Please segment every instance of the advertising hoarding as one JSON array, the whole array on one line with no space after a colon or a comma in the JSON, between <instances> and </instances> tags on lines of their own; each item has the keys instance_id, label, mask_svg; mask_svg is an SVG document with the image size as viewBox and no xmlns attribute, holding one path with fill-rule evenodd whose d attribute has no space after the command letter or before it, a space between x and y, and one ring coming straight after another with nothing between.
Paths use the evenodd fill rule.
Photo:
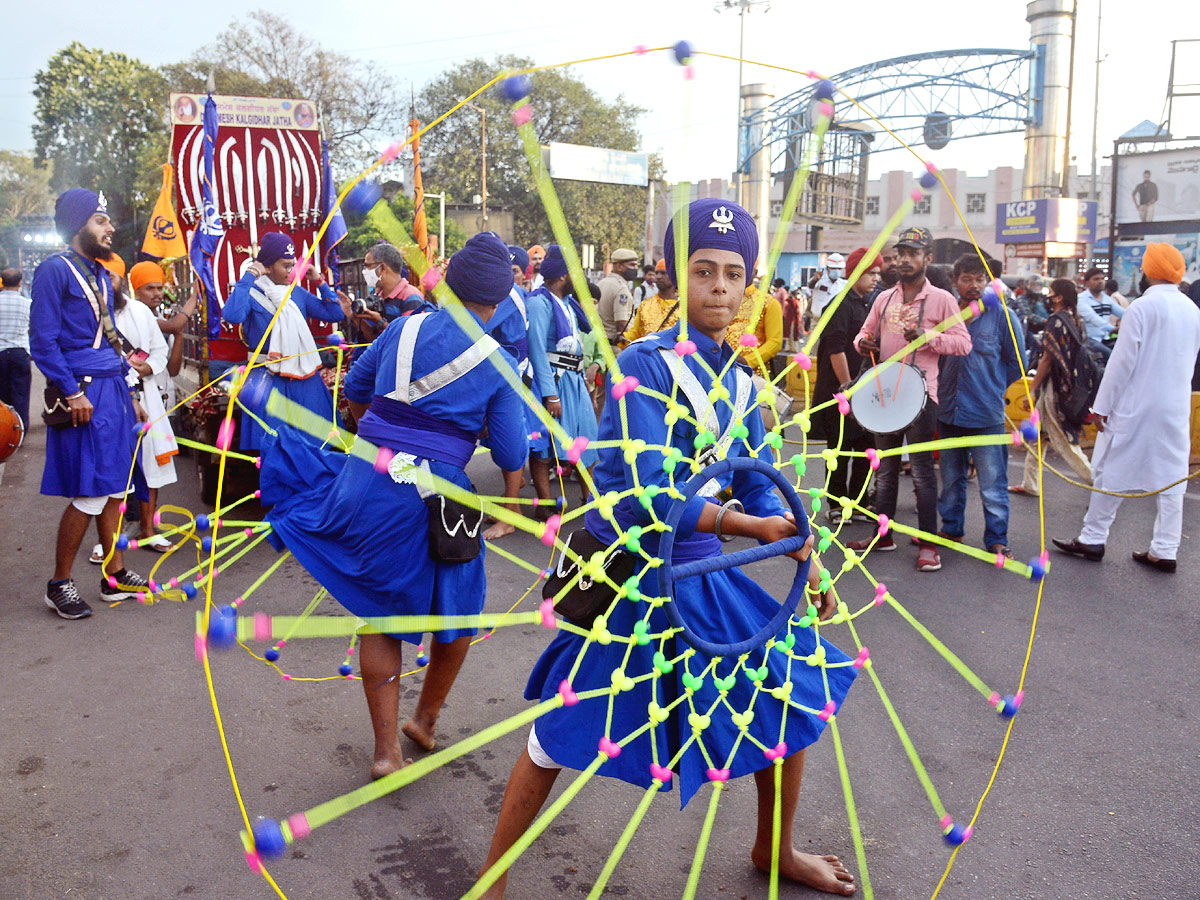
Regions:
<instances>
[{"instance_id":1,"label":"advertising hoarding","mask_svg":"<svg viewBox=\"0 0 1200 900\"><path fill-rule=\"evenodd\" d=\"M1097 202L1065 198L1022 200L997 205L995 239L997 243L1091 243L1095 241L1097 210Z\"/></svg>"},{"instance_id":2,"label":"advertising hoarding","mask_svg":"<svg viewBox=\"0 0 1200 900\"><path fill-rule=\"evenodd\" d=\"M1162 221L1200 220L1200 147L1187 149L1169 150L1118 157L1117 183L1115 189L1117 203L1116 222L1122 224Z\"/></svg>"},{"instance_id":3,"label":"advertising hoarding","mask_svg":"<svg viewBox=\"0 0 1200 900\"><path fill-rule=\"evenodd\" d=\"M644 186L648 184L648 158L646 154L629 152L589 146L552 142L548 146L548 166L551 177L555 179L577 180L625 185Z\"/></svg>"}]
</instances>

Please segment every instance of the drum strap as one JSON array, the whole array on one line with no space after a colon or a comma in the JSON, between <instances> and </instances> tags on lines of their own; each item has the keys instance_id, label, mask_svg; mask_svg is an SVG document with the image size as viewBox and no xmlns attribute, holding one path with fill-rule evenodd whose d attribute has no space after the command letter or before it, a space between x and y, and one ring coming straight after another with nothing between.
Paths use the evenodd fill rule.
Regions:
<instances>
[{"instance_id":1,"label":"drum strap","mask_svg":"<svg viewBox=\"0 0 1200 900\"><path fill-rule=\"evenodd\" d=\"M696 376L673 350L662 348L658 351L671 371L693 410L698 425L716 436L719 426L715 405ZM696 464L699 469L726 457L733 440L732 432L735 424L743 420L754 401L752 397L753 383L752 378L739 368L734 369L737 382L736 395L731 416L724 430L714 442L697 455ZM720 490L716 479L712 479L699 490L698 496L714 496Z\"/></svg>"},{"instance_id":2,"label":"drum strap","mask_svg":"<svg viewBox=\"0 0 1200 900\"><path fill-rule=\"evenodd\" d=\"M893 289L887 298L879 317L877 325L877 331L875 335L875 342L882 348L881 340L883 327L887 310L896 292L903 292L903 287L899 285ZM927 297L922 297L918 314L917 327L922 327L922 325ZM911 358L904 362L915 362L916 350L911 353Z\"/></svg>"}]
</instances>

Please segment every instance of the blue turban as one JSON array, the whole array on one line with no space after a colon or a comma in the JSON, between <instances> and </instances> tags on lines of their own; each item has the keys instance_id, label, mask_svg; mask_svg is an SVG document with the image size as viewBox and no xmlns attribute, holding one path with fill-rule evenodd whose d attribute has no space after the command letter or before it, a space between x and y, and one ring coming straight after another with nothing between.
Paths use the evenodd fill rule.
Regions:
<instances>
[{"instance_id":1,"label":"blue turban","mask_svg":"<svg viewBox=\"0 0 1200 900\"><path fill-rule=\"evenodd\" d=\"M295 259L295 247L292 238L287 234L280 232L268 232L261 236L260 249L256 258L258 262L269 267L281 259Z\"/></svg>"},{"instance_id":2,"label":"blue turban","mask_svg":"<svg viewBox=\"0 0 1200 900\"><path fill-rule=\"evenodd\" d=\"M530 263L529 255L523 248L509 244L508 248L511 264L520 268L521 271L525 271L528 267Z\"/></svg>"},{"instance_id":3,"label":"blue turban","mask_svg":"<svg viewBox=\"0 0 1200 900\"><path fill-rule=\"evenodd\" d=\"M107 205L103 196L92 191L80 188L72 188L61 194L56 201L54 218L56 230L65 242L69 243L77 232L83 228L94 214L99 213L107 214Z\"/></svg>"},{"instance_id":4,"label":"blue turban","mask_svg":"<svg viewBox=\"0 0 1200 900\"><path fill-rule=\"evenodd\" d=\"M540 270L544 281L548 282L567 275L568 271L560 246L552 243L547 249Z\"/></svg>"},{"instance_id":5,"label":"blue turban","mask_svg":"<svg viewBox=\"0 0 1200 900\"><path fill-rule=\"evenodd\" d=\"M686 258L703 249L729 250L739 254L744 262L747 282L751 279L758 258L759 244L756 223L747 211L735 203L714 198L706 198L691 202L688 207L688 244ZM675 225L673 217L664 237L664 253L666 270L673 284L677 284Z\"/></svg>"},{"instance_id":6,"label":"blue turban","mask_svg":"<svg viewBox=\"0 0 1200 900\"><path fill-rule=\"evenodd\" d=\"M493 306L498 304L508 296L514 283L509 247L493 232L482 232L471 237L462 248L452 256L448 264L445 277L446 284L460 300Z\"/></svg>"}]
</instances>

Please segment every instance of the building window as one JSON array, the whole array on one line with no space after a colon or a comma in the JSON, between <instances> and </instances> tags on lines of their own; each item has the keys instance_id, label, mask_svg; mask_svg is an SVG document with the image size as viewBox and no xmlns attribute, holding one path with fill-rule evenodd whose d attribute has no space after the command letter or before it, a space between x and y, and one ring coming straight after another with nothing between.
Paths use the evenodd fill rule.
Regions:
<instances>
[{"instance_id":1,"label":"building window","mask_svg":"<svg viewBox=\"0 0 1200 900\"><path fill-rule=\"evenodd\" d=\"M971 214L973 213L977 214L986 213L987 209L986 194L980 193L968 193L966 196L966 213Z\"/></svg>"},{"instance_id":2,"label":"building window","mask_svg":"<svg viewBox=\"0 0 1200 900\"><path fill-rule=\"evenodd\" d=\"M770 204L770 214L772 218L778 218L781 216L783 203L782 201L772 200Z\"/></svg>"},{"instance_id":3,"label":"building window","mask_svg":"<svg viewBox=\"0 0 1200 900\"><path fill-rule=\"evenodd\" d=\"M873 196L867 196L866 199L865 214L868 216L877 216L880 212L880 197L877 195Z\"/></svg>"},{"instance_id":4,"label":"building window","mask_svg":"<svg viewBox=\"0 0 1200 900\"><path fill-rule=\"evenodd\" d=\"M931 195L926 195L916 202L913 209L913 213L917 215L927 215L931 214L932 203L931 202Z\"/></svg>"}]
</instances>

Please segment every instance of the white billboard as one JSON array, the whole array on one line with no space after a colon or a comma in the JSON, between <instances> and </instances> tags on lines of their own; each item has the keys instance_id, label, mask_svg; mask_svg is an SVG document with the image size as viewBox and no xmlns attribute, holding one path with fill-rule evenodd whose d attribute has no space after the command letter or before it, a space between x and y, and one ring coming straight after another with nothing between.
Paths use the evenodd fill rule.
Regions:
<instances>
[{"instance_id":1,"label":"white billboard","mask_svg":"<svg viewBox=\"0 0 1200 900\"><path fill-rule=\"evenodd\" d=\"M646 154L629 152L596 147L554 142L550 142L547 152L549 172L553 179L577 180L626 185L646 186L648 182L648 159Z\"/></svg>"},{"instance_id":2,"label":"white billboard","mask_svg":"<svg viewBox=\"0 0 1200 900\"><path fill-rule=\"evenodd\" d=\"M1200 147L1131 155L1119 157L1118 175L1116 188L1117 206L1116 222L1120 224L1162 221L1200 220Z\"/></svg>"}]
</instances>

